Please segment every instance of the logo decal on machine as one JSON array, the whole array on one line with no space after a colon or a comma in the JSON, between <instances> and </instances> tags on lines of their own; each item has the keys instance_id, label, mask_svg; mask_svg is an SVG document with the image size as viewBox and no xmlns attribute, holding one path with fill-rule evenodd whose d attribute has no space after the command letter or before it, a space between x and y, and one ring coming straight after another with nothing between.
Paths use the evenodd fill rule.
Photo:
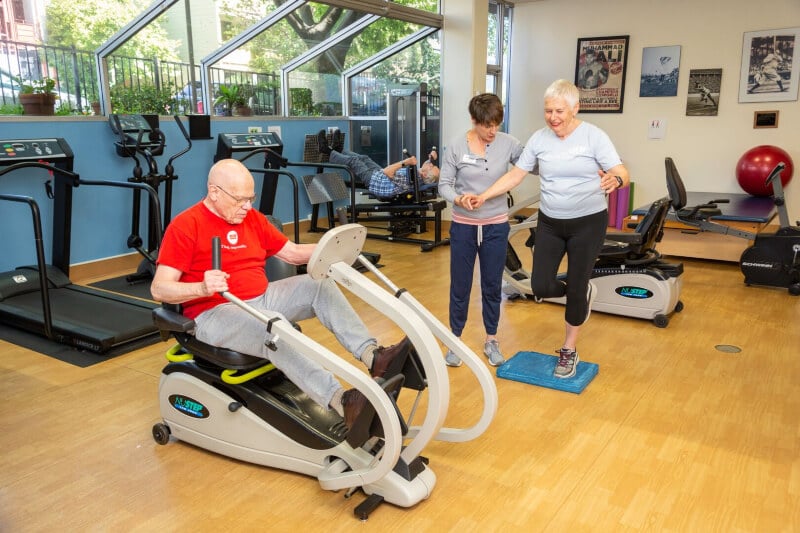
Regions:
<instances>
[{"instance_id":1,"label":"logo decal on machine","mask_svg":"<svg viewBox=\"0 0 800 533\"><path fill-rule=\"evenodd\" d=\"M635 299L647 299L653 297L653 293L649 290L644 288L632 286L620 286L615 289L616 293L623 297Z\"/></svg>"},{"instance_id":2,"label":"logo decal on machine","mask_svg":"<svg viewBox=\"0 0 800 533\"><path fill-rule=\"evenodd\" d=\"M177 394L172 394L168 399L171 406L182 413L195 418L209 418L209 411L203 404L189 397Z\"/></svg>"}]
</instances>

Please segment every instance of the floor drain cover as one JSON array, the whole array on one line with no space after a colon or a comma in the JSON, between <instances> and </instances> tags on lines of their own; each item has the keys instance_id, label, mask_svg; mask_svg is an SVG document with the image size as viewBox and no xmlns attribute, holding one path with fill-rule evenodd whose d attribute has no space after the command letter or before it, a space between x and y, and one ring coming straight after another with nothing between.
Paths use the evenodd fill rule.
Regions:
<instances>
[{"instance_id":1,"label":"floor drain cover","mask_svg":"<svg viewBox=\"0 0 800 533\"><path fill-rule=\"evenodd\" d=\"M722 344L720 345L716 345L715 348L716 349L721 352L728 353L739 353L741 352L741 348L731 345L726 345Z\"/></svg>"}]
</instances>

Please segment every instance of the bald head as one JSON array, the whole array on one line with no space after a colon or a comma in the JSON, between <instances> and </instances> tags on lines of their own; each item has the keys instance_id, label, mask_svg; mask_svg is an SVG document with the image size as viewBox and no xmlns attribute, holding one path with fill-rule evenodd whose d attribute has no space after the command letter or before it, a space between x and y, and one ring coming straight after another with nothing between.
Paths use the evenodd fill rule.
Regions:
<instances>
[{"instance_id":1,"label":"bald head","mask_svg":"<svg viewBox=\"0 0 800 533\"><path fill-rule=\"evenodd\" d=\"M250 171L239 161L235 159L223 159L214 164L209 172L207 186L208 192L204 202L210 210L231 224L238 224L242 222L255 201L255 183Z\"/></svg>"},{"instance_id":2,"label":"bald head","mask_svg":"<svg viewBox=\"0 0 800 533\"><path fill-rule=\"evenodd\" d=\"M209 185L215 184L225 188L235 188L240 186L244 187L253 184L253 177L243 163L235 159L222 159L213 165L209 171L208 180Z\"/></svg>"}]
</instances>

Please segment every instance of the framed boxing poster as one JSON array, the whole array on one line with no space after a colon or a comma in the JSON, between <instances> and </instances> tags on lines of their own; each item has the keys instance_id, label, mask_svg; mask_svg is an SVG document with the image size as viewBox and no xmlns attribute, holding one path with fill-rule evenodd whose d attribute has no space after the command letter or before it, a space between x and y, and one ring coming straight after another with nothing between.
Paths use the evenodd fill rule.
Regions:
<instances>
[{"instance_id":1,"label":"framed boxing poster","mask_svg":"<svg viewBox=\"0 0 800 533\"><path fill-rule=\"evenodd\" d=\"M587 113L621 113L623 109L623 102L627 64L629 36L578 38L575 74L575 84L578 88L580 93L580 112Z\"/></svg>"},{"instance_id":2,"label":"framed boxing poster","mask_svg":"<svg viewBox=\"0 0 800 533\"><path fill-rule=\"evenodd\" d=\"M797 58L797 46L800 39L800 27L758 31L744 33L741 68L740 73L739 102L761 102L794 101L798 99L798 78L800 74L800 65Z\"/></svg>"}]
</instances>

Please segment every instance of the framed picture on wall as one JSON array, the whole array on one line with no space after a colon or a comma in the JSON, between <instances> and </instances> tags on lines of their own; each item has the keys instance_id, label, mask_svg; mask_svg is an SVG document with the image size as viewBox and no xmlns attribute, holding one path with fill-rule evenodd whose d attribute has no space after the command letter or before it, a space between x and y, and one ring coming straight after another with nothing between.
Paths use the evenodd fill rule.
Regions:
<instances>
[{"instance_id":1,"label":"framed picture on wall","mask_svg":"<svg viewBox=\"0 0 800 533\"><path fill-rule=\"evenodd\" d=\"M678 44L674 46L647 47L643 48L640 88L639 97L677 96L677 90L681 48Z\"/></svg>"},{"instance_id":2,"label":"framed picture on wall","mask_svg":"<svg viewBox=\"0 0 800 533\"><path fill-rule=\"evenodd\" d=\"M629 36L578 38L575 74L575 84L578 88L580 93L580 112L597 113L621 113L623 109L623 103Z\"/></svg>"},{"instance_id":3,"label":"framed picture on wall","mask_svg":"<svg viewBox=\"0 0 800 533\"><path fill-rule=\"evenodd\" d=\"M758 111L754 112L754 118L753 127L754 129L769 128L777 128L778 124L779 110L771 110L769 111Z\"/></svg>"},{"instance_id":4,"label":"framed picture on wall","mask_svg":"<svg viewBox=\"0 0 800 533\"><path fill-rule=\"evenodd\" d=\"M744 33L739 92L739 102L760 102L793 101L798 99L798 80L800 68L797 57L797 45L800 38L800 27L750 32Z\"/></svg>"},{"instance_id":5,"label":"framed picture on wall","mask_svg":"<svg viewBox=\"0 0 800 533\"><path fill-rule=\"evenodd\" d=\"M689 83L687 91L686 116L717 116L720 98L722 68L714 68L712 69L692 69L689 73Z\"/></svg>"}]
</instances>

